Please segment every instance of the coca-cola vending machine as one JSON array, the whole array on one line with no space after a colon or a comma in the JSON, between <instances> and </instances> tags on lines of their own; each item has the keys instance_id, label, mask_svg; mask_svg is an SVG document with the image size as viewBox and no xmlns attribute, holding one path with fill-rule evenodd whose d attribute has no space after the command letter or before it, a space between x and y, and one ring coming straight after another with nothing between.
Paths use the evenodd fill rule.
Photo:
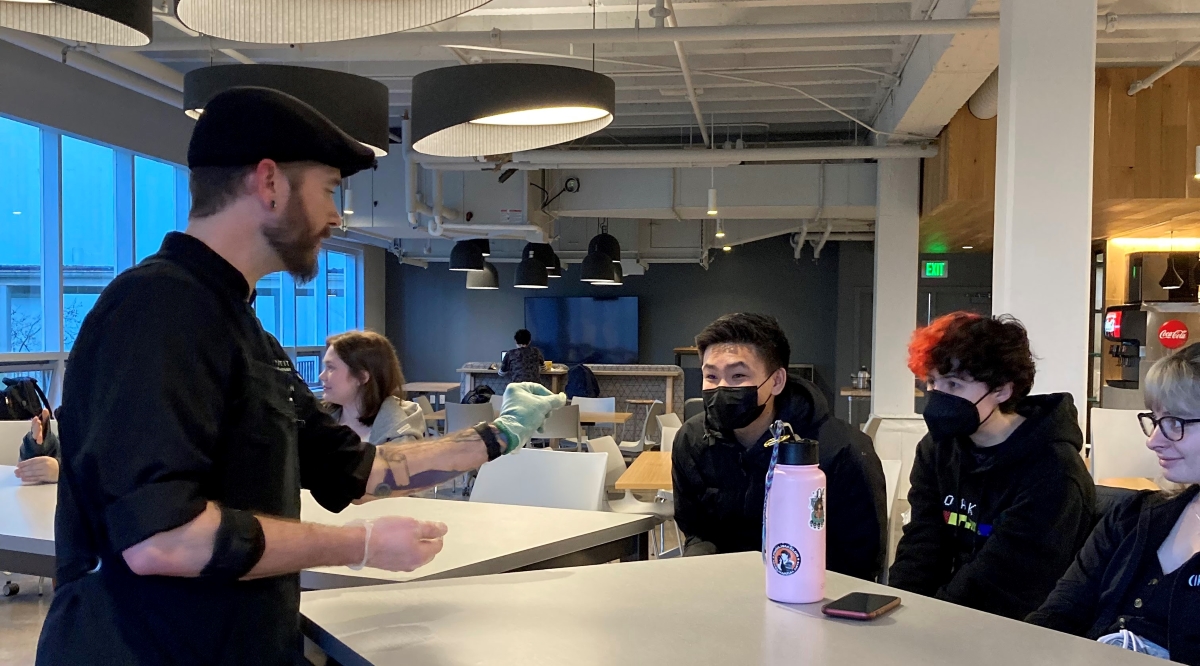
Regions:
<instances>
[{"instance_id":1,"label":"coca-cola vending machine","mask_svg":"<svg viewBox=\"0 0 1200 666\"><path fill-rule=\"evenodd\" d=\"M1111 343L1108 347L1108 354L1120 360L1121 376L1107 378L1101 390L1101 407L1117 409L1145 409L1142 391L1146 374L1155 361L1191 343L1200 341L1200 303L1190 302L1145 302L1106 308L1103 329L1104 339Z\"/></svg>"}]
</instances>

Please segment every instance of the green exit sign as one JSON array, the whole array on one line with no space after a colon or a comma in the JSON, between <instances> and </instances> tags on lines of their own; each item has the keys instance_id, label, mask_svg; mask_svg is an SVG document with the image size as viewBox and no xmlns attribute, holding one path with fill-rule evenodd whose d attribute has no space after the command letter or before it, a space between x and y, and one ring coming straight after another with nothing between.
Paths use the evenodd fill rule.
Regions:
<instances>
[{"instance_id":1,"label":"green exit sign","mask_svg":"<svg viewBox=\"0 0 1200 666\"><path fill-rule=\"evenodd\" d=\"M921 277L926 278L948 278L948 262L943 260L940 261L924 260L921 263Z\"/></svg>"}]
</instances>

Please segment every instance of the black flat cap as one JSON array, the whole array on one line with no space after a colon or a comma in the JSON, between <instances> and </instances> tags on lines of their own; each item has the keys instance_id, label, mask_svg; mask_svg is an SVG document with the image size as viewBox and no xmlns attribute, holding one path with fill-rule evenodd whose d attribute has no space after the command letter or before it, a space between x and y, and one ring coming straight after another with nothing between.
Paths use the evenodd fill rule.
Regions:
<instances>
[{"instance_id":1,"label":"black flat cap","mask_svg":"<svg viewBox=\"0 0 1200 666\"><path fill-rule=\"evenodd\" d=\"M373 166L376 160L373 150L354 139L309 105L285 93L262 87L234 87L213 97L206 105L193 130L188 150L188 167L229 167L254 165L266 158L281 163L307 161L320 163L339 169L344 178Z\"/></svg>"}]
</instances>

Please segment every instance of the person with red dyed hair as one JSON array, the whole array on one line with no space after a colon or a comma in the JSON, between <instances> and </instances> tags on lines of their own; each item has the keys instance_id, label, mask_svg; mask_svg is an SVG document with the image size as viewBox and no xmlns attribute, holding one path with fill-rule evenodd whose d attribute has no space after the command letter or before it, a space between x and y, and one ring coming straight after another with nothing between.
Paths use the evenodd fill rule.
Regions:
<instances>
[{"instance_id":1,"label":"person with red dyed hair","mask_svg":"<svg viewBox=\"0 0 1200 666\"><path fill-rule=\"evenodd\" d=\"M1040 606L1071 563L1092 529L1096 490L1080 455L1083 439L1071 394L1030 395L1036 369L1024 326L1010 316L989 317L959 311L940 318L914 333L910 346L909 368L928 385L927 403L923 413L930 432L919 444L910 477L911 520L905 527L889 577L890 586L1019 620Z\"/></svg>"}]
</instances>

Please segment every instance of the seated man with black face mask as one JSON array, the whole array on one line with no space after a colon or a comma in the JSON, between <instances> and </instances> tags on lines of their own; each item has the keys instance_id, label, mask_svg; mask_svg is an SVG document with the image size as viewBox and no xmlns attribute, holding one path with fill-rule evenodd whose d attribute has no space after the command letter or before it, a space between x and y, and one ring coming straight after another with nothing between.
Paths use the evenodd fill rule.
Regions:
<instances>
[{"instance_id":1,"label":"seated man with black face mask","mask_svg":"<svg viewBox=\"0 0 1200 666\"><path fill-rule=\"evenodd\" d=\"M926 380L929 391L924 416L930 433L919 443L910 478L911 521L905 528L888 581L893 587L1020 620L1041 605L1072 561L1091 530L1096 491L1080 455L1083 439L1071 394L1029 395L1036 372L1025 328L1011 316L987 317L958 311L940 318L914 334L910 347L909 369Z\"/></svg>"},{"instance_id":2,"label":"seated man with black face mask","mask_svg":"<svg viewBox=\"0 0 1200 666\"><path fill-rule=\"evenodd\" d=\"M885 482L880 461L869 438L832 416L822 392L809 382L787 377L790 344L775 319L762 315L741 313L723 316L705 328L695 340L702 360L705 412L688 420L675 438L672 458L676 525L686 536L684 556L762 550L764 487L772 450L764 445L770 436L768 428L777 418L789 423L797 436L819 441L819 467L827 475L827 569L871 581L882 572L885 552Z\"/></svg>"}]
</instances>

